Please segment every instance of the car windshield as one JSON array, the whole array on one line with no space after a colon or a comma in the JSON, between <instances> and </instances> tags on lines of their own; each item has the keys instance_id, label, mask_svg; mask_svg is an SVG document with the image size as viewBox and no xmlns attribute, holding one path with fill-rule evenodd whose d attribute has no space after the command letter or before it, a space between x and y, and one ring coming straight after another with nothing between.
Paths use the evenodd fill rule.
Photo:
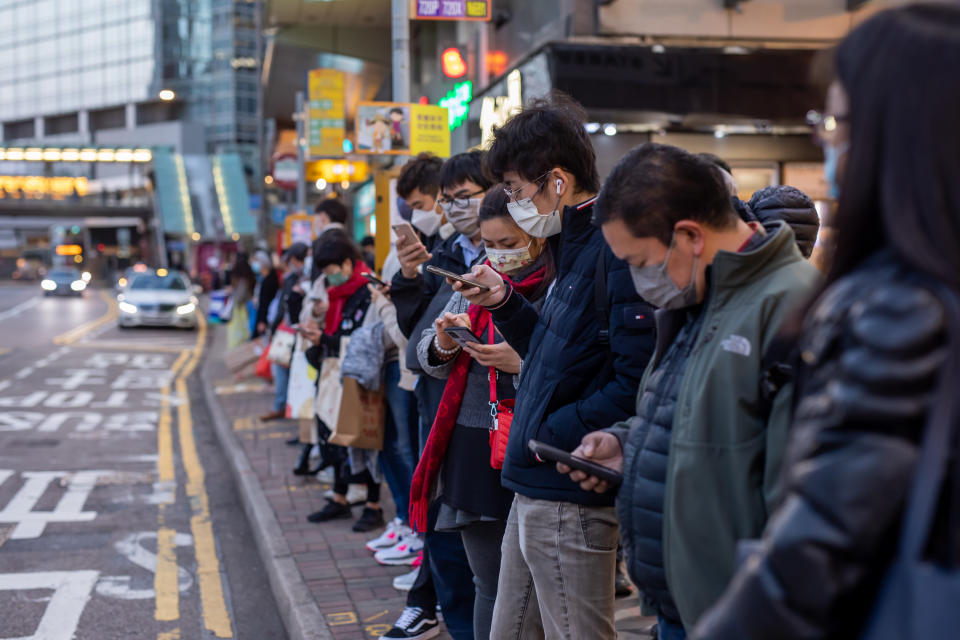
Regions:
<instances>
[{"instance_id":1,"label":"car windshield","mask_svg":"<svg viewBox=\"0 0 960 640\"><path fill-rule=\"evenodd\" d=\"M64 279L69 278L77 278L78 276L77 272L73 271L61 270L57 270L50 272L49 277L52 278Z\"/></svg>"},{"instance_id":2,"label":"car windshield","mask_svg":"<svg viewBox=\"0 0 960 640\"><path fill-rule=\"evenodd\" d=\"M144 274L136 276L129 287L134 290L158 289L161 290L186 290L186 285L181 277L175 274L168 274L164 276L160 276L155 274Z\"/></svg>"}]
</instances>

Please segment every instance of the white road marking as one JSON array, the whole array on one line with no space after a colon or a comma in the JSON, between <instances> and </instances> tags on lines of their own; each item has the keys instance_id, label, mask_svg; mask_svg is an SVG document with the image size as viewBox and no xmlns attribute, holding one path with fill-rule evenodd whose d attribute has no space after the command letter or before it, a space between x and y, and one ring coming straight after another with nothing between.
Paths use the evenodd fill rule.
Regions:
<instances>
[{"instance_id":1,"label":"white road marking","mask_svg":"<svg viewBox=\"0 0 960 640\"><path fill-rule=\"evenodd\" d=\"M17 523L16 527L11 535L11 539L27 539L41 537L47 524L51 522L82 522L94 520L98 514L93 511L82 511L83 506L96 483L97 477L108 472L100 471L84 471L71 474L64 494L56 506L52 511L33 511L36 505L53 481L68 475L66 471L27 471L20 474L26 481L0 513L0 523ZM5 481L12 474L6 470L0 470L0 477Z\"/></svg>"},{"instance_id":2,"label":"white road marking","mask_svg":"<svg viewBox=\"0 0 960 640\"><path fill-rule=\"evenodd\" d=\"M129 534L113 545L116 551L131 563L152 573L157 572L157 556L143 547L142 543L149 540L156 541L158 533L146 531ZM98 595L125 600L134 600L153 599L156 595L154 588L142 589L135 589L130 586L131 576L103 576L95 587ZM186 592L193 584L193 578L184 568L177 566L177 584L179 592ZM193 542L192 535L178 532L174 537L175 546L191 546Z\"/></svg>"},{"instance_id":3,"label":"white road marking","mask_svg":"<svg viewBox=\"0 0 960 640\"><path fill-rule=\"evenodd\" d=\"M37 305L42 300L39 298L31 298L7 310L0 313L0 322L16 316L30 308Z\"/></svg>"},{"instance_id":4,"label":"white road marking","mask_svg":"<svg viewBox=\"0 0 960 640\"><path fill-rule=\"evenodd\" d=\"M10 640L71 640L75 635L79 621L99 576L99 571L58 571L0 574L0 590L23 591L42 589L52 589L53 593L37 627L32 635Z\"/></svg>"}]
</instances>

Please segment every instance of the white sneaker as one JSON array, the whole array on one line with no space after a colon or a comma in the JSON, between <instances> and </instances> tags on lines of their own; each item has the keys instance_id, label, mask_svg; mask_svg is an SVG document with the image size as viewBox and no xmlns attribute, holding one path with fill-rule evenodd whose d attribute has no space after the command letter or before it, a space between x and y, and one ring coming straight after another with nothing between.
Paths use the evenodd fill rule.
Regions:
<instances>
[{"instance_id":1,"label":"white sneaker","mask_svg":"<svg viewBox=\"0 0 960 640\"><path fill-rule=\"evenodd\" d=\"M396 590L405 592L411 590L419 574L420 569L419 567L408 573L403 574L394 578L392 584Z\"/></svg>"},{"instance_id":2,"label":"white sneaker","mask_svg":"<svg viewBox=\"0 0 960 640\"><path fill-rule=\"evenodd\" d=\"M335 479L334 476L334 471L333 467L327 467L321 471L316 474L316 477L319 482L323 484L333 484Z\"/></svg>"},{"instance_id":3,"label":"white sneaker","mask_svg":"<svg viewBox=\"0 0 960 640\"><path fill-rule=\"evenodd\" d=\"M378 537L366 543L366 548L370 551L375 552L379 550L391 547L397 544L403 536L409 536L413 531L401 521L398 516L388 523L385 531Z\"/></svg>"},{"instance_id":4,"label":"white sneaker","mask_svg":"<svg viewBox=\"0 0 960 640\"><path fill-rule=\"evenodd\" d=\"M375 560L381 564L391 566L410 565L417 559L424 546L423 541L414 535L403 536L398 543L391 547L377 551L375 555Z\"/></svg>"},{"instance_id":5,"label":"white sneaker","mask_svg":"<svg viewBox=\"0 0 960 640\"><path fill-rule=\"evenodd\" d=\"M366 485L356 485L352 484L347 487L349 488L346 497L348 505L356 505L365 502L367 498ZM334 494L333 489L329 489L324 493L324 497L328 499L333 499Z\"/></svg>"}]
</instances>

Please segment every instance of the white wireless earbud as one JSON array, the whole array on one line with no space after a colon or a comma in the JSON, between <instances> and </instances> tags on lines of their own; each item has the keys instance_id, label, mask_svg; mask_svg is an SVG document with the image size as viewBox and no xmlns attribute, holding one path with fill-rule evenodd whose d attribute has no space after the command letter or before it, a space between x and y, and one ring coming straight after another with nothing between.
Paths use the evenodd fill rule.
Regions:
<instances>
[{"instance_id":1,"label":"white wireless earbud","mask_svg":"<svg viewBox=\"0 0 960 640\"><path fill-rule=\"evenodd\" d=\"M557 195L560 195L561 190L562 180L557 179L556 184L556 189Z\"/></svg>"}]
</instances>

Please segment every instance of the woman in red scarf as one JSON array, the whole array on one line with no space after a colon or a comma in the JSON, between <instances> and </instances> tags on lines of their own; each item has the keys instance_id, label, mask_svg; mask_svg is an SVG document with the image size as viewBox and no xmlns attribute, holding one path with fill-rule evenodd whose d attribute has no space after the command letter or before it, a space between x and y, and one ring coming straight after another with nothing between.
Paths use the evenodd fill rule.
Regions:
<instances>
[{"instance_id":1,"label":"woman in red scarf","mask_svg":"<svg viewBox=\"0 0 960 640\"><path fill-rule=\"evenodd\" d=\"M499 469L493 467L491 444L504 434L494 434L493 401L498 405L498 425L503 429L515 396L522 363L518 355L493 329L488 310L470 304L455 292L442 315L436 320L434 328L424 331L418 346L419 363L428 375L448 379L439 409L413 479L410 511L411 525L422 531L426 529L427 509L434 498L441 502L436 531L460 531L475 581L474 633L476 640L488 639L499 574L500 546L514 493L501 486ZM501 185L489 190L479 209L480 228L489 263L532 303L542 302L553 279L546 241L530 237L516 225L507 210L507 198ZM482 342L460 346L443 330L452 326L468 327Z\"/></svg>"},{"instance_id":2,"label":"woman in red scarf","mask_svg":"<svg viewBox=\"0 0 960 640\"><path fill-rule=\"evenodd\" d=\"M363 260L359 247L342 231L332 230L325 233L314 249L313 264L321 272L326 281L329 305L325 317L322 335L318 336L319 349L315 348L306 355L318 369L321 357L338 357L342 338L349 335L363 324L371 301L371 294L367 286L368 282L362 275L369 271ZM362 483L367 485L367 500L361 516L353 526L353 531L366 532L384 525L382 510L379 505L380 483L375 481L368 470L356 475L349 475L344 448L324 444L325 458L336 452L338 456L334 465L335 477L332 497L322 510L307 516L310 522L319 522L352 517L351 509L346 497L350 483Z\"/></svg>"}]
</instances>

